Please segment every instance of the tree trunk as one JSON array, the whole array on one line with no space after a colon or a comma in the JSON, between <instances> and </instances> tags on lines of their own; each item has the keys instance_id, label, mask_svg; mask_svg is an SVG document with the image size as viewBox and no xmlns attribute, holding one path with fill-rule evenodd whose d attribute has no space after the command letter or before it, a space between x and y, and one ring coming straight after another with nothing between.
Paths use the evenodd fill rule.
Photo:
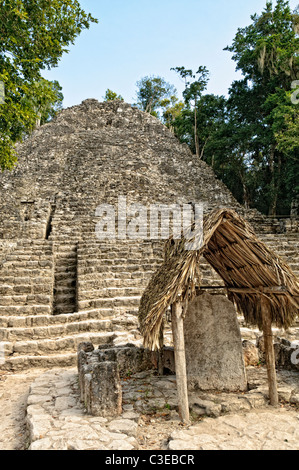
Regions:
<instances>
[{"instance_id":1,"label":"tree trunk","mask_svg":"<svg viewBox=\"0 0 299 470\"><path fill-rule=\"evenodd\" d=\"M275 169L275 153L276 147L274 143L271 147L269 166L271 174L271 181L270 185L271 197L269 211L269 216L277 216L277 206L279 189L280 185L281 175L281 156L279 152L278 154L277 175Z\"/></svg>"},{"instance_id":2,"label":"tree trunk","mask_svg":"<svg viewBox=\"0 0 299 470\"><path fill-rule=\"evenodd\" d=\"M174 347L176 377L178 401L179 414L182 421L185 425L189 423L189 405L188 398L187 379L186 364L183 319L183 312L182 303L178 302L172 305L172 327Z\"/></svg>"},{"instance_id":3,"label":"tree trunk","mask_svg":"<svg viewBox=\"0 0 299 470\"><path fill-rule=\"evenodd\" d=\"M241 169L240 171L239 169L239 174L242 185L243 191L243 202L246 209L249 209L250 207L250 201L248 193L248 190L245 181L244 176Z\"/></svg>"},{"instance_id":4,"label":"tree trunk","mask_svg":"<svg viewBox=\"0 0 299 470\"><path fill-rule=\"evenodd\" d=\"M164 319L163 319L160 331L159 338L159 343L158 362L158 374L161 376L165 375L164 374Z\"/></svg>"},{"instance_id":5,"label":"tree trunk","mask_svg":"<svg viewBox=\"0 0 299 470\"><path fill-rule=\"evenodd\" d=\"M270 404L273 406L278 406L278 399L277 382L275 362L275 356L273 342L273 335L272 331L271 318L268 306L265 298L262 294L261 299L261 309L263 325L263 334L264 338L265 352L267 368L269 391Z\"/></svg>"},{"instance_id":6,"label":"tree trunk","mask_svg":"<svg viewBox=\"0 0 299 470\"><path fill-rule=\"evenodd\" d=\"M195 111L194 109L195 114L195 118L194 133L195 144L196 154L197 158L200 158L200 151L198 139L197 130L197 101L195 98Z\"/></svg>"}]
</instances>

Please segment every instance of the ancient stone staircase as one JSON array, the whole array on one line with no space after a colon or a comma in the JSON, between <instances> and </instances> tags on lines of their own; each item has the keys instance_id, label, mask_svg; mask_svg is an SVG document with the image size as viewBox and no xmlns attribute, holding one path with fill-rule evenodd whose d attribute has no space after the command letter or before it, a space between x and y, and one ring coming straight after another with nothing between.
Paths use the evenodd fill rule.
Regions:
<instances>
[{"instance_id":1,"label":"ancient stone staircase","mask_svg":"<svg viewBox=\"0 0 299 470\"><path fill-rule=\"evenodd\" d=\"M10 248L2 258L0 265L0 315L50 315L52 311L54 273L52 243L49 242L43 241L20 241Z\"/></svg>"},{"instance_id":2,"label":"ancient stone staircase","mask_svg":"<svg viewBox=\"0 0 299 470\"><path fill-rule=\"evenodd\" d=\"M60 244L55 248L54 253L55 270L54 283L53 315L58 315L66 313L71 313L75 312L77 308L76 295L77 273L77 244L70 244L66 243L64 244Z\"/></svg>"},{"instance_id":3,"label":"ancient stone staircase","mask_svg":"<svg viewBox=\"0 0 299 470\"><path fill-rule=\"evenodd\" d=\"M149 279L161 261L161 249L150 242L139 245L135 243L110 243L90 241L72 245L61 245L52 247L51 257L52 263L52 282L48 288L53 290L52 302L54 315L51 311L51 301L48 305L49 310L42 315L35 310L22 309L22 305L17 311L15 305L3 308L0 318L0 340L5 347L6 362L1 367L2 369L15 370L31 367L50 367L74 365L76 361L76 351L79 343L90 340L94 345L107 344L115 344L140 341L140 336L137 330L138 325L137 316L139 301ZM18 257L18 263L12 265L15 274L21 266ZM15 298L10 297L12 304ZM14 255L19 257L17 250Z\"/></svg>"},{"instance_id":4,"label":"ancient stone staircase","mask_svg":"<svg viewBox=\"0 0 299 470\"><path fill-rule=\"evenodd\" d=\"M75 365L76 360L76 350L79 342L90 341L95 345L106 344L117 344L140 341L137 317L139 301L149 279L162 261L162 244L158 242L102 242L89 239L75 243L67 243L38 240L32 242L22 241L2 247L0 266L0 342L4 344L6 361L0 368L8 370L16 370L31 367L50 367ZM261 234L260 238L284 258L293 269L295 274L299 275L299 234ZM202 260L203 284L213 286L221 284L221 280L208 264ZM244 339L255 334L242 324L241 329Z\"/></svg>"},{"instance_id":5,"label":"ancient stone staircase","mask_svg":"<svg viewBox=\"0 0 299 470\"><path fill-rule=\"evenodd\" d=\"M80 311L93 310L100 310L110 315L111 313L116 314L126 312L136 312L138 308L140 298L148 281L157 268L162 259L162 250L161 244L155 244L151 242L133 243L110 242L103 243L91 241L92 242L79 244L78 253L78 307Z\"/></svg>"}]
</instances>

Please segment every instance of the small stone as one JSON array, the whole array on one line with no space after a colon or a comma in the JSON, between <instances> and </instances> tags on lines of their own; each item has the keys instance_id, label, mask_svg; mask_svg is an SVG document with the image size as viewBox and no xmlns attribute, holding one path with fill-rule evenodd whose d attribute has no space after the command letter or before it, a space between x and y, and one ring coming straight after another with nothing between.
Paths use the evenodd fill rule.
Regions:
<instances>
[{"instance_id":1,"label":"small stone","mask_svg":"<svg viewBox=\"0 0 299 470\"><path fill-rule=\"evenodd\" d=\"M118 432L126 434L130 436L136 437L137 433L138 426L136 422L131 420L125 419L121 419L117 420L111 421L109 425L108 424L108 429L113 432Z\"/></svg>"},{"instance_id":2,"label":"small stone","mask_svg":"<svg viewBox=\"0 0 299 470\"><path fill-rule=\"evenodd\" d=\"M32 442L29 448L29 450L35 451L52 450L53 448L53 442L52 440L48 438L43 438L45 439L40 439L34 442Z\"/></svg>"},{"instance_id":3,"label":"small stone","mask_svg":"<svg viewBox=\"0 0 299 470\"><path fill-rule=\"evenodd\" d=\"M138 421L138 420L140 416L139 414L135 413L132 411L128 411L126 412L121 415L122 419L125 419Z\"/></svg>"}]
</instances>

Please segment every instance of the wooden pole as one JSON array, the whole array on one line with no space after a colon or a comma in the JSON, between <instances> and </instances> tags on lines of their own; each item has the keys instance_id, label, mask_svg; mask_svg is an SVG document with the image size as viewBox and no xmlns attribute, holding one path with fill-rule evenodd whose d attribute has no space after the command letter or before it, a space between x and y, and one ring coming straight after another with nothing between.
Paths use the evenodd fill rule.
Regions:
<instances>
[{"instance_id":1,"label":"wooden pole","mask_svg":"<svg viewBox=\"0 0 299 470\"><path fill-rule=\"evenodd\" d=\"M182 303L178 302L172 305L172 329L174 346L175 362L177 389L179 413L181 419L184 424L189 424L190 420L188 395L186 366L185 347L184 337L183 318L182 314L183 310Z\"/></svg>"},{"instance_id":2,"label":"wooden pole","mask_svg":"<svg viewBox=\"0 0 299 470\"><path fill-rule=\"evenodd\" d=\"M165 375L164 374L164 320L163 318L159 336L159 343L158 362L158 374L161 376Z\"/></svg>"},{"instance_id":3,"label":"wooden pole","mask_svg":"<svg viewBox=\"0 0 299 470\"><path fill-rule=\"evenodd\" d=\"M268 306L266 300L265 296L261 295L261 309L263 325L263 331L265 350L266 361L268 378L269 392L270 404L273 406L278 406L279 401L278 400L277 382L275 362L275 357L273 341L272 325L271 318Z\"/></svg>"}]
</instances>

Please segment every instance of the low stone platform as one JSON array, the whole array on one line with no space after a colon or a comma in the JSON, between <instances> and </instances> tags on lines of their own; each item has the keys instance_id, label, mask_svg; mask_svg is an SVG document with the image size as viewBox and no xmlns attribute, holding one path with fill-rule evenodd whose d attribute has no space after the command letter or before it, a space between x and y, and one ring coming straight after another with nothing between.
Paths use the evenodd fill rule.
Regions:
<instances>
[{"instance_id":1,"label":"low stone platform","mask_svg":"<svg viewBox=\"0 0 299 470\"><path fill-rule=\"evenodd\" d=\"M247 372L250 391L240 393L226 393L208 394L202 391L190 394L190 401L192 424L188 427L182 427L177 412L176 382L175 376L159 377L148 371L128 376L122 379L123 396L123 414L118 417L93 417L87 414L80 400L77 369L54 369L38 376L31 386L27 406L27 422L29 430L30 450L163 450L231 448L240 449L254 448L259 449L299 449L299 378L297 372L287 371L278 372L280 408L274 409L268 406L266 370L262 368L248 367ZM204 433L203 441L199 438Z\"/></svg>"}]
</instances>

